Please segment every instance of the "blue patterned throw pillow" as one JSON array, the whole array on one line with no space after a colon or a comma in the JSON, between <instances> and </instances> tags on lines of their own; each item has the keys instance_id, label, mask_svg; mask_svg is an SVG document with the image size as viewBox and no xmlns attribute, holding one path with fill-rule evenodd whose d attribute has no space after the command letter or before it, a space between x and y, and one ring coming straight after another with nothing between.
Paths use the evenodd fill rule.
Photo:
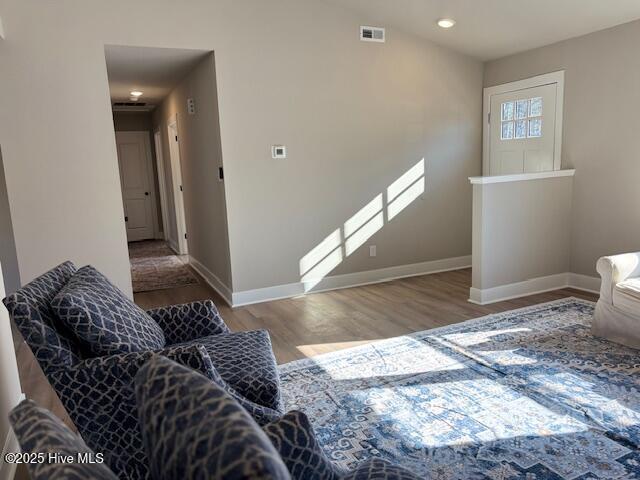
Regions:
<instances>
[{"instance_id":1,"label":"blue patterned throw pillow","mask_svg":"<svg viewBox=\"0 0 640 480\"><path fill-rule=\"evenodd\" d=\"M292 411L287 413L280 419L265 425L263 429L277 450L288 469L293 480L340 480L346 473L336 466L326 455L317 441L311 424L304 412Z\"/></svg>"},{"instance_id":2,"label":"blue patterned throw pillow","mask_svg":"<svg viewBox=\"0 0 640 480\"><path fill-rule=\"evenodd\" d=\"M24 455L33 461L25 462L32 480L64 479L69 480L117 480L116 476L84 442L80 437L72 432L56 417L50 412L38 406L30 400L25 400L12 410L9 418Z\"/></svg>"},{"instance_id":3,"label":"blue patterned throw pillow","mask_svg":"<svg viewBox=\"0 0 640 480\"><path fill-rule=\"evenodd\" d=\"M65 286L52 300L51 307L62 323L96 356L118 354L160 349L166 345L165 337L159 325L139 307L128 298L103 275L91 266L85 266L77 271Z\"/></svg>"},{"instance_id":4,"label":"blue patterned throw pillow","mask_svg":"<svg viewBox=\"0 0 640 480\"><path fill-rule=\"evenodd\" d=\"M238 480L287 480L291 478L285 465L267 436L241 406L222 388L207 378L164 357L155 356L139 370L135 380L136 397L142 436L154 480L213 479Z\"/></svg>"}]
</instances>

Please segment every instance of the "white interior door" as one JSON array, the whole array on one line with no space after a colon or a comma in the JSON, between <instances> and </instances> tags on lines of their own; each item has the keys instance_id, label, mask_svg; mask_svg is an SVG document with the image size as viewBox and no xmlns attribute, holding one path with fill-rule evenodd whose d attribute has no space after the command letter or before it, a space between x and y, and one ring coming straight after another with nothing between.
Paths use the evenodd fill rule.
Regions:
<instances>
[{"instance_id":1,"label":"white interior door","mask_svg":"<svg viewBox=\"0 0 640 480\"><path fill-rule=\"evenodd\" d=\"M176 218L176 222L178 233L178 244L179 254L188 254L187 232L186 225L186 217L184 207L184 191L182 179L181 161L179 143L179 138L177 124L177 120L175 117L169 120L168 127L168 137L170 149L171 170Z\"/></svg>"},{"instance_id":2,"label":"white interior door","mask_svg":"<svg viewBox=\"0 0 640 480\"><path fill-rule=\"evenodd\" d=\"M491 96L490 115L490 175L499 175L548 171L554 170L556 105L556 83Z\"/></svg>"},{"instance_id":3,"label":"white interior door","mask_svg":"<svg viewBox=\"0 0 640 480\"><path fill-rule=\"evenodd\" d=\"M129 242L154 238L154 210L152 190L153 184L152 180L153 176L151 164L152 159L148 132L116 132L116 140L121 184L125 215L127 238Z\"/></svg>"}]
</instances>

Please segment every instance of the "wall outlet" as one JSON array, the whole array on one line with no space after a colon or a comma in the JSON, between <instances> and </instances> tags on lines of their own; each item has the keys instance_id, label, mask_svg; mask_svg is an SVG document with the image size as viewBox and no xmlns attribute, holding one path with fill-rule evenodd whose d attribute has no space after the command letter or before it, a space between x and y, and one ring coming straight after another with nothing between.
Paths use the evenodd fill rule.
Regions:
<instances>
[{"instance_id":1,"label":"wall outlet","mask_svg":"<svg viewBox=\"0 0 640 480\"><path fill-rule=\"evenodd\" d=\"M287 157L286 146L282 145L273 145L272 148L272 158L275 159L280 159L285 158Z\"/></svg>"},{"instance_id":2,"label":"wall outlet","mask_svg":"<svg viewBox=\"0 0 640 480\"><path fill-rule=\"evenodd\" d=\"M369 256L372 257L376 257L377 255L377 246L375 245L371 245L369 248Z\"/></svg>"}]
</instances>

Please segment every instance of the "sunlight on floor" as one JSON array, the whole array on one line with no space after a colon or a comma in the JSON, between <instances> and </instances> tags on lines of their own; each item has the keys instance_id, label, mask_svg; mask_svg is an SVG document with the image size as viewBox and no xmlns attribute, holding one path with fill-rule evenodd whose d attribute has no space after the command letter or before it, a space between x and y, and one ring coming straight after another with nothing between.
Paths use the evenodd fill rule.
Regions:
<instances>
[{"instance_id":1,"label":"sunlight on floor","mask_svg":"<svg viewBox=\"0 0 640 480\"><path fill-rule=\"evenodd\" d=\"M307 357L311 358L317 355L328 353L345 349L360 346L377 342L382 340L362 340L358 341L341 342L331 343L314 344L304 345L300 345L295 348Z\"/></svg>"},{"instance_id":2,"label":"sunlight on floor","mask_svg":"<svg viewBox=\"0 0 640 480\"><path fill-rule=\"evenodd\" d=\"M517 437L562 435L587 431L589 427L566 415L557 413L521 393L490 379L478 378L440 386L441 395L433 391L429 399L420 399L420 388L409 386L371 389L352 393L363 403L370 406L380 422L390 422L403 432L404 439L411 442L414 448L436 447L466 444L472 442L473 438L460 432L461 423L474 424L484 429L482 442L489 442ZM473 392L473 408L469 408L469 392ZM447 392L466 392L466 395L448 395Z\"/></svg>"},{"instance_id":3,"label":"sunlight on floor","mask_svg":"<svg viewBox=\"0 0 640 480\"><path fill-rule=\"evenodd\" d=\"M497 337L503 335L524 334L532 332L532 329L520 327L516 328L497 330L483 331L451 334L442 336L442 338L447 340L452 343L461 346L471 346L497 340L493 337Z\"/></svg>"},{"instance_id":4,"label":"sunlight on floor","mask_svg":"<svg viewBox=\"0 0 640 480\"><path fill-rule=\"evenodd\" d=\"M363 347L351 351L352 368L345 369L341 368L335 369L328 368L327 372L333 380L354 380L379 377L386 377L405 376L432 372L436 373L458 369L466 368L465 363L459 361L446 354L440 349L408 336L403 336L385 340L384 341L388 346L391 342L396 343L399 351L407 351L408 355L397 354L393 365L387 364L383 355L377 351L375 344L383 340L372 340L297 346L298 350L306 355L312 354L326 353L344 348L359 346ZM357 367L360 363L367 366L367 370ZM419 355L414 354L419 349Z\"/></svg>"}]
</instances>

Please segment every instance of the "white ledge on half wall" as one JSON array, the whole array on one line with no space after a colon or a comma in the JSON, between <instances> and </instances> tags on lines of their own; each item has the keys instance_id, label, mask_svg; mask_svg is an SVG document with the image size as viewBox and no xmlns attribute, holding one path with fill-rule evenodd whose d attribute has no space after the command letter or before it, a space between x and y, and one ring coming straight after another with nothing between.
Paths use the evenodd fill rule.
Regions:
<instances>
[{"instance_id":1,"label":"white ledge on half wall","mask_svg":"<svg viewBox=\"0 0 640 480\"><path fill-rule=\"evenodd\" d=\"M470 184L486 184L499 183L523 181L559 177L575 176L575 169L567 169L565 170L561 170L541 172L505 175L489 176L469 177Z\"/></svg>"}]
</instances>

